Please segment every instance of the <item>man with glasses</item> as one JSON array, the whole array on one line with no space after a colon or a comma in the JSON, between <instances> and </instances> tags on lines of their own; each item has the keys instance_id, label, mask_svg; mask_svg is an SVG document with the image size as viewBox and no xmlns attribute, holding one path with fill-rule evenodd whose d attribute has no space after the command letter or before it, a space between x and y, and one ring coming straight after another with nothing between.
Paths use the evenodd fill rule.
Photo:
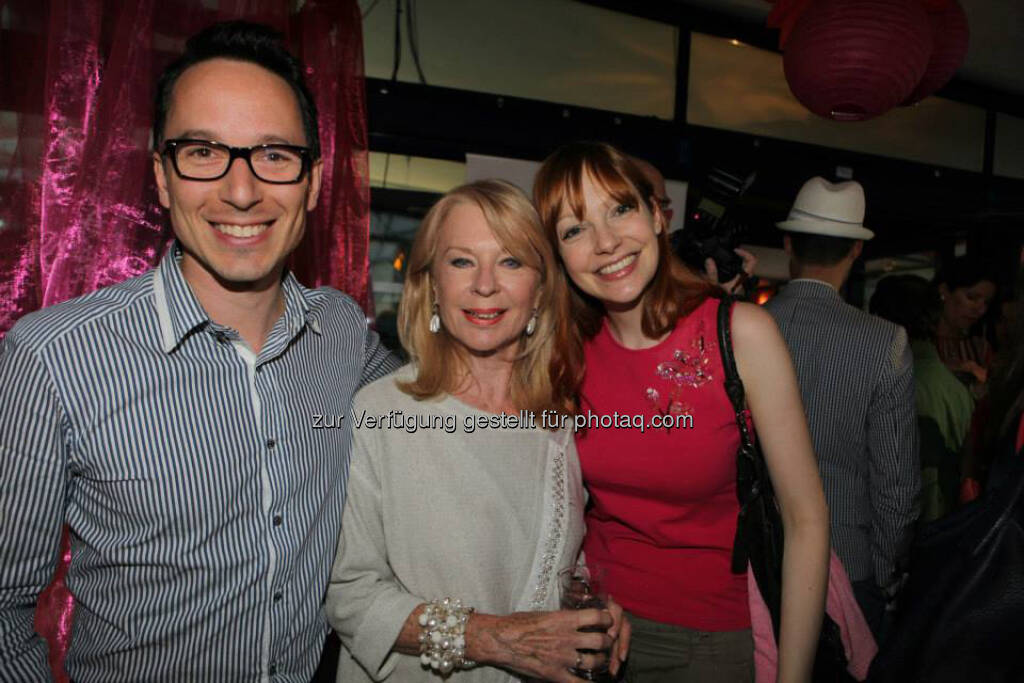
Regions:
<instances>
[{"instance_id":1,"label":"man with glasses","mask_svg":"<svg viewBox=\"0 0 1024 683\"><path fill-rule=\"evenodd\" d=\"M62 525L70 525L73 557L66 582L77 603L66 669L72 680L218 681L241 680L310 681L328 628L320 610L344 502L350 443L349 420L339 429L316 429L317 415L344 415L356 388L396 367L352 300L332 289L306 290L284 266L301 237L320 190L322 173L315 106L302 80L300 66L269 28L237 22L213 26L189 40L185 54L161 75L156 102L153 163L161 205L167 210L176 239L154 271L25 317L6 335L0 355L0 681L49 680L45 645L32 628L34 606L56 567Z\"/></svg>"}]
</instances>

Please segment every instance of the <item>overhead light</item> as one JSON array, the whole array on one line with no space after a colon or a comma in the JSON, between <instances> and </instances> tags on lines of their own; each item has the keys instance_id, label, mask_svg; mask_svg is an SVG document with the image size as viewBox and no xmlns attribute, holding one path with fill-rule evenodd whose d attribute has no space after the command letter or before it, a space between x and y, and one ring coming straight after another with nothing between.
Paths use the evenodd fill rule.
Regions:
<instances>
[{"instance_id":1,"label":"overhead light","mask_svg":"<svg viewBox=\"0 0 1024 683\"><path fill-rule=\"evenodd\" d=\"M742 46L743 44L742 42L737 39L732 39L729 41L731 45L736 46Z\"/></svg>"}]
</instances>

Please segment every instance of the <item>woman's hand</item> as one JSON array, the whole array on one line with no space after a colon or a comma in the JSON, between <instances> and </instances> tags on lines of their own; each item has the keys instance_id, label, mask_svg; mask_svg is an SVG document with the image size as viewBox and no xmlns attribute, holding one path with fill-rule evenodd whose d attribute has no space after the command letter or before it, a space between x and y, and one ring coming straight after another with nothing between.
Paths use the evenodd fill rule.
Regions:
<instances>
[{"instance_id":1,"label":"woman's hand","mask_svg":"<svg viewBox=\"0 0 1024 683\"><path fill-rule=\"evenodd\" d=\"M609 670L612 677L616 677L622 665L627 659L631 635L631 625L622 608L610 595L608 601L608 610L613 620L612 626L608 631L608 635L613 639L609 660Z\"/></svg>"},{"instance_id":2,"label":"woman's hand","mask_svg":"<svg viewBox=\"0 0 1024 683\"><path fill-rule=\"evenodd\" d=\"M965 359L956 364L953 369L956 372L962 372L971 374L977 383L981 384L985 384L987 380L987 370L982 366L973 360Z\"/></svg>"},{"instance_id":3,"label":"woman's hand","mask_svg":"<svg viewBox=\"0 0 1024 683\"><path fill-rule=\"evenodd\" d=\"M617 624L610 610L589 609L542 612L519 612L504 616L473 614L467 624L466 641L466 656L476 662L502 667L523 675L561 683L568 683L580 680L568 670L574 667L585 669L595 668L609 661L607 653L613 645L613 637L607 632L615 626L620 643L623 633L621 610L616 604L620 616ZM628 646L629 627L627 623L625 634ZM594 650L596 654L579 651ZM581 631L591 627L595 631Z\"/></svg>"}]
</instances>

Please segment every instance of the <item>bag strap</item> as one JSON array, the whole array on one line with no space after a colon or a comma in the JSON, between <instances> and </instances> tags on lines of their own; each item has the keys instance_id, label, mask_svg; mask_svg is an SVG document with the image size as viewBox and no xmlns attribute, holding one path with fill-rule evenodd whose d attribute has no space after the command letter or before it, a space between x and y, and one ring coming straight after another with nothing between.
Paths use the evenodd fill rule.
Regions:
<instances>
[{"instance_id":1,"label":"bag strap","mask_svg":"<svg viewBox=\"0 0 1024 683\"><path fill-rule=\"evenodd\" d=\"M717 313L717 324L720 353L725 375L725 384L726 392L737 416L738 424L742 422L745 426L745 421L741 420L744 403L745 391L737 370L732 346L731 333L731 312L735 300L730 297L723 297L720 301ZM741 429L741 438L744 437L745 429ZM748 440L749 435L745 435Z\"/></svg>"},{"instance_id":2,"label":"bag strap","mask_svg":"<svg viewBox=\"0 0 1024 683\"><path fill-rule=\"evenodd\" d=\"M734 410L736 424L741 438L741 445L737 452L737 495L740 507L733 547L731 567L733 573L746 573L749 559L748 550L744 541L744 536L747 523L748 503L760 493L757 478L753 474L756 470L756 461L759 456L749 430L744 405L745 391L736 366L731 337L731 313L735 299L731 297L723 297L720 301L717 314L717 324L719 347L725 378L725 389Z\"/></svg>"}]
</instances>

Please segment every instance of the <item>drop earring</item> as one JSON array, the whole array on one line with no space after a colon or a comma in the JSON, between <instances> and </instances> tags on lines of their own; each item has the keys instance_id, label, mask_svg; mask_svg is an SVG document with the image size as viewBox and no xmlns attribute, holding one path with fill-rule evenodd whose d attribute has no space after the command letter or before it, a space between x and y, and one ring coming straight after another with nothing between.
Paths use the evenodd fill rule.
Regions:
<instances>
[{"instance_id":1,"label":"drop earring","mask_svg":"<svg viewBox=\"0 0 1024 683\"><path fill-rule=\"evenodd\" d=\"M532 315L527 324L525 331L526 336L532 336L536 330L538 319L538 313L536 308L535 308Z\"/></svg>"},{"instance_id":2,"label":"drop earring","mask_svg":"<svg viewBox=\"0 0 1024 683\"><path fill-rule=\"evenodd\" d=\"M441 325L439 314L439 308L437 303L435 302L432 307L433 312L429 322L428 329L432 334L436 334L440 331Z\"/></svg>"}]
</instances>

